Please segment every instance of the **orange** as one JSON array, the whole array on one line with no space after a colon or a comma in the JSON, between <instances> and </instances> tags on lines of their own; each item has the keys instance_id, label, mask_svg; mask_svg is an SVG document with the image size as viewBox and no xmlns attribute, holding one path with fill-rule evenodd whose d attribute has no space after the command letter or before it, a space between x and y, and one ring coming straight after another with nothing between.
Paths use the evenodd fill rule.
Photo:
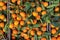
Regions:
<instances>
[{"instance_id":1,"label":"orange","mask_svg":"<svg viewBox=\"0 0 60 40\"><path fill-rule=\"evenodd\" d=\"M35 34L36 33L32 30L31 29L30 33L33 37Z\"/></svg>"},{"instance_id":2,"label":"orange","mask_svg":"<svg viewBox=\"0 0 60 40\"><path fill-rule=\"evenodd\" d=\"M24 33L22 31L20 35L22 37L24 37Z\"/></svg>"},{"instance_id":3,"label":"orange","mask_svg":"<svg viewBox=\"0 0 60 40\"><path fill-rule=\"evenodd\" d=\"M23 18L24 17L27 15L23 12L20 12L20 14Z\"/></svg>"},{"instance_id":4,"label":"orange","mask_svg":"<svg viewBox=\"0 0 60 40\"><path fill-rule=\"evenodd\" d=\"M17 3L19 6L21 1L19 0L17 0Z\"/></svg>"},{"instance_id":5,"label":"orange","mask_svg":"<svg viewBox=\"0 0 60 40\"><path fill-rule=\"evenodd\" d=\"M2 8L4 10L8 9L7 8L5 4Z\"/></svg>"},{"instance_id":6,"label":"orange","mask_svg":"<svg viewBox=\"0 0 60 40\"><path fill-rule=\"evenodd\" d=\"M41 31L37 31L37 35L39 36L43 34L42 33Z\"/></svg>"},{"instance_id":7,"label":"orange","mask_svg":"<svg viewBox=\"0 0 60 40\"><path fill-rule=\"evenodd\" d=\"M32 37L31 40L34 40L34 37Z\"/></svg>"},{"instance_id":8,"label":"orange","mask_svg":"<svg viewBox=\"0 0 60 40\"><path fill-rule=\"evenodd\" d=\"M56 37L52 37L51 40L57 40Z\"/></svg>"},{"instance_id":9,"label":"orange","mask_svg":"<svg viewBox=\"0 0 60 40\"><path fill-rule=\"evenodd\" d=\"M42 8L41 7L37 7L36 10L37 12L41 12L42 10Z\"/></svg>"},{"instance_id":10,"label":"orange","mask_svg":"<svg viewBox=\"0 0 60 40\"><path fill-rule=\"evenodd\" d=\"M60 37L57 37L57 40L60 40Z\"/></svg>"},{"instance_id":11,"label":"orange","mask_svg":"<svg viewBox=\"0 0 60 40\"><path fill-rule=\"evenodd\" d=\"M4 2L0 1L0 6L4 6Z\"/></svg>"},{"instance_id":12,"label":"orange","mask_svg":"<svg viewBox=\"0 0 60 40\"><path fill-rule=\"evenodd\" d=\"M26 34L24 34L24 38L27 39L29 39L29 36Z\"/></svg>"},{"instance_id":13,"label":"orange","mask_svg":"<svg viewBox=\"0 0 60 40\"><path fill-rule=\"evenodd\" d=\"M18 16L16 14L12 13L12 18L16 19L15 18Z\"/></svg>"},{"instance_id":14,"label":"orange","mask_svg":"<svg viewBox=\"0 0 60 40\"><path fill-rule=\"evenodd\" d=\"M41 13L42 15L46 15L47 12L46 11L42 11Z\"/></svg>"},{"instance_id":15,"label":"orange","mask_svg":"<svg viewBox=\"0 0 60 40\"><path fill-rule=\"evenodd\" d=\"M11 0L12 3L14 3L18 0Z\"/></svg>"},{"instance_id":16,"label":"orange","mask_svg":"<svg viewBox=\"0 0 60 40\"><path fill-rule=\"evenodd\" d=\"M42 27L41 29L43 32L47 31L47 28L46 27Z\"/></svg>"},{"instance_id":17,"label":"orange","mask_svg":"<svg viewBox=\"0 0 60 40\"><path fill-rule=\"evenodd\" d=\"M20 21L15 20L14 23L15 26L18 26L19 22Z\"/></svg>"},{"instance_id":18,"label":"orange","mask_svg":"<svg viewBox=\"0 0 60 40\"><path fill-rule=\"evenodd\" d=\"M0 15L0 19L3 20L5 19L5 16L4 15Z\"/></svg>"},{"instance_id":19,"label":"orange","mask_svg":"<svg viewBox=\"0 0 60 40\"><path fill-rule=\"evenodd\" d=\"M56 29L51 29L51 33L54 34L57 32Z\"/></svg>"},{"instance_id":20,"label":"orange","mask_svg":"<svg viewBox=\"0 0 60 40\"><path fill-rule=\"evenodd\" d=\"M35 18L36 16L37 18L38 14L37 12L33 12L32 14Z\"/></svg>"},{"instance_id":21,"label":"orange","mask_svg":"<svg viewBox=\"0 0 60 40\"><path fill-rule=\"evenodd\" d=\"M23 26L24 25L24 21L20 21L20 25Z\"/></svg>"},{"instance_id":22,"label":"orange","mask_svg":"<svg viewBox=\"0 0 60 40\"><path fill-rule=\"evenodd\" d=\"M40 39L42 40L48 40L44 37L42 38Z\"/></svg>"},{"instance_id":23,"label":"orange","mask_svg":"<svg viewBox=\"0 0 60 40\"><path fill-rule=\"evenodd\" d=\"M9 26L10 29L13 29L14 28L14 24L12 22Z\"/></svg>"},{"instance_id":24,"label":"orange","mask_svg":"<svg viewBox=\"0 0 60 40\"><path fill-rule=\"evenodd\" d=\"M27 21L27 24L31 24L31 22L29 21Z\"/></svg>"},{"instance_id":25,"label":"orange","mask_svg":"<svg viewBox=\"0 0 60 40\"><path fill-rule=\"evenodd\" d=\"M2 21L0 24L1 29L2 28L4 28L4 23Z\"/></svg>"},{"instance_id":26,"label":"orange","mask_svg":"<svg viewBox=\"0 0 60 40\"><path fill-rule=\"evenodd\" d=\"M33 20L32 24L36 24L37 22L37 20Z\"/></svg>"},{"instance_id":27,"label":"orange","mask_svg":"<svg viewBox=\"0 0 60 40\"><path fill-rule=\"evenodd\" d=\"M41 3L45 6L43 7L47 7L48 6L48 2L43 2Z\"/></svg>"},{"instance_id":28,"label":"orange","mask_svg":"<svg viewBox=\"0 0 60 40\"><path fill-rule=\"evenodd\" d=\"M55 10L55 12L58 12L59 11L59 7L56 7Z\"/></svg>"},{"instance_id":29,"label":"orange","mask_svg":"<svg viewBox=\"0 0 60 40\"><path fill-rule=\"evenodd\" d=\"M35 18L38 20L40 20L40 15L39 15Z\"/></svg>"},{"instance_id":30,"label":"orange","mask_svg":"<svg viewBox=\"0 0 60 40\"><path fill-rule=\"evenodd\" d=\"M18 31L14 29L13 31L12 29L12 32L14 35L18 34Z\"/></svg>"},{"instance_id":31,"label":"orange","mask_svg":"<svg viewBox=\"0 0 60 40\"><path fill-rule=\"evenodd\" d=\"M22 18L17 16L17 20L20 21L21 19Z\"/></svg>"},{"instance_id":32,"label":"orange","mask_svg":"<svg viewBox=\"0 0 60 40\"><path fill-rule=\"evenodd\" d=\"M4 34L5 33L1 30L0 29L0 34Z\"/></svg>"},{"instance_id":33,"label":"orange","mask_svg":"<svg viewBox=\"0 0 60 40\"><path fill-rule=\"evenodd\" d=\"M12 36L12 40L15 40L15 36Z\"/></svg>"},{"instance_id":34,"label":"orange","mask_svg":"<svg viewBox=\"0 0 60 40\"><path fill-rule=\"evenodd\" d=\"M47 23L45 23L43 24L41 25L45 27L47 26Z\"/></svg>"},{"instance_id":35,"label":"orange","mask_svg":"<svg viewBox=\"0 0 60 40\"><path fill-rule=\"evenodd\" d=\"M27 27L26 26L26 30L29 30L31 28Z\"/></svg>"},{"instance_id":36,"label":"orange","mask_svg":"<svg viewBox=\"0 0 60 40\"><path fill-rule=\"evenodd\" d=\"M26 33L28 31L25 29L23 29L23 32Z\"/></svg>"}]
</instances>

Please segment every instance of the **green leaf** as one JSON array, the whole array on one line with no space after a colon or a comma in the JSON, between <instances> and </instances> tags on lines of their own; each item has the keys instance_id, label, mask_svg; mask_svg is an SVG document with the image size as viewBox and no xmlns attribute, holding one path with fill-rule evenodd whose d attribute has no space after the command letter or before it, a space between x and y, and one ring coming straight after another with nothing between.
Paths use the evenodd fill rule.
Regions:
<instances>
[{"instance_id":1,"label":"green leaf","mask_svg":"<svg viewBox=\"0 0 60 40\"><path fill-rule=\"evenodd\" d=\"M40 24L35 24L34 27L40 27Z\"/></svg>"}]
</instances>

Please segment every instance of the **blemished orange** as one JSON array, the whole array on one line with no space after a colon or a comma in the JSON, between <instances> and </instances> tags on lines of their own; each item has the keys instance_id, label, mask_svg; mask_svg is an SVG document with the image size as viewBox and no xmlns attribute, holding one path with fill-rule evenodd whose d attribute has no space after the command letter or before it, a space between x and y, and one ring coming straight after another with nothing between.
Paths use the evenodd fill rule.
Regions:
<instances>
[{"instance_id":1,"label":"blemished orange","mask_svg":"<svg viewBox=\"0 0 60 40\"><path fill-rule=\"evenodd\" d=\"M58 31L57 30L53 28L52 30L51 28L51 33L54 34Z\"/></svg>"},{"instance_id":2,"label":"blemished orange","mask_svg":"<svg viewBox=\"0 0 60 40\"><path fill-rule=\"evenodd\" d=\"M20 25L23 26L24 25L24 21L20 21Z\"/></svg>"},{"instance_id":3,"label":"blemished orange","mask_svg":"<svg viewBox=\"0 0 60 40\"><path fill-rule=\"evenodd\" d=\"M46 15L47 12L46 11L42 11L41 13L42 15Z\"/></svg>"},{"instance_id":4,"label":"blemished orange","mask_svg":"<svg viewBox=\"0 0 60 40\"><path fill-rule=\"evenodd\" d=\"M41 12L42 10L42 8L40 7L36 7L36 11L38 12Z\"/></svg>"},{"instance_id":5,"label":"blemished orange","mask_svg":"<svg viewBox=\"0 0 60 40\"><path fill-rule=\"evenodd\" d=\"M4 6L4 2L0 1L0 6Z\"/></svg>"},{"instance_id":6,"label":"blemished orange","mask_svg":"<svg viewBox=\"0 0 60 40\"><path fill-rule=\"evenodd\" d=\"M37 35L39 36L43 34L42 33L41 31L37 31Z\"/></svg>"},{"instance_id":7,"label":"blemished orange","mask_svg":"<svg viewBox=\"0 0 60 40\"><path fill-rule=\"evenodd\" d=\"M42 40L46 40L48 39L44 37L42 38L40 39Z\"/></svg>"},{"instance_id":8,"label":"blemished orange","mask_svg":"<svg viewBox=\"0 0 60 40\"><path fill-rule=\"evenodd\" d=\"M57 40L56 37L52 37L51 40Z\"/></svg>"},{"instance_id":9,"label":"blemished orange","mask_svg":"<svg viewBox=\"0 0 60 40\"><path fill-rule=\"evenodd\" d=\"M4 22L1 22L0 25L1 28L4 28Z\"/></svg>"},{"instance_id":10,"label":"blemished orange","mask_svg":"<svg viewBox=\"0 0 60 40\"><path fill-rule=\"evenodd\" d=\"M57 37L57 40L60 40L60 37Z\"/></svg>"},{"instance_id":11,"label":"blemished orange","mask_svg":"<svg viewBox=\"0 0 60 40\"><path fill-rule=\"evenodd\" d=\"M36 16L37 18L38 14L37 12L33 12L32 14L35 18Z\"/></svg>"},{"instance_id":12,"label":"blemished orange","mask_svg":"<svg viewBox=\"0 0 60 40\"><path fill-rule=\"evenodd\" d=\"M20 12L21 17L25 17L26 15L24 12Z\"/></svg>"},{"instance_id":13,"label":"blemished orange","mask_svg":"<svg viewBox=\"0 0 60 40\"><path fill-rule=\"evenodd\" d=\"M14 3L18 0L11 0L12 3Z\"/></svg>"}]
</instances>

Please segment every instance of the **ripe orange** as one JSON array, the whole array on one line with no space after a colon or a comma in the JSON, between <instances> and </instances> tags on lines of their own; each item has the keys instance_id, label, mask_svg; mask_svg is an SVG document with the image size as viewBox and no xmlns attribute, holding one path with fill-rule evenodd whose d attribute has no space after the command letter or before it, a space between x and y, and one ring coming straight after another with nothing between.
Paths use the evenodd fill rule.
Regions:
<instances>
[{"instance_id":1,"label":"ripe orange","mask_svg":"<svg viewBox=\"0 0 60 40\"><path fill-rule=\"evenodd\" d=\"M3 20L5 19L5 16L4 15L0 15L0 19Z\"/></svg>"},{"instance_id":2,"label":"ripe orange","mask_svg":"<svg viewBox=\"0 0 60 40\"><path fill-rule=\"evenodd\" d=\"M11 0L12 3L14 3L18 0Z\"/></svg>"},{"instance_id":3,"label":"ripe orange","mask_svg":"<svg viewBox=\"0 0 60 40\"><path fill-rule=\"evenodd\" d=\"M28 31L25 29L23 29L23 32L26 33Z\"/></svg>"},{"instance_id":4,"label":"ripe orange","mask_svg":"<svg viewBox=\"0 0 60 40\"><path fill-rule=\"evenodd\" d=\"M32 37L31 40L34 40L34 37Z\"/></svg>"},{"instance_id":5,"label":"ripe orange","mask_svg":"<svg viewBox=\"0 0 60 40\"><path fill-rule=\"evenodd\" d=\"M17 3L19 6L21 1L19 0L17 0Z\"/></svg>"},{"instance_id":6,"label":"ripe orange","mask_svg":"<svg viewBox=\"0 0 60 40\"><path fill-rule=\"evenodd\" d=\"M33 20L32 24L36 24L37 22L37 20Z\"/></svg>"},{"instance_id":7,"label":"ripe orange","mask_svg":"<svg viewBox=\"0 0 60 40\"><path fill-rule=\"evenodd\" d=\"M5 4L2 8L4 10L8 9L7 8Z\"/></svg>"},{"instance_id":8,"label":"ripe orange","mask_svg":"<svg viewBox=\"0 0 60 40\"><path fill-rule=\"evenodd\" d=\"M24 38L27 39L29 39L29 36L26 34L24 34Z\"/></svg>"},{"instance_id":9,"label":"ripe orange","mask_svg":"<svg viewBox=\"0 0 60 40\"><path fill-rule=\"evenodd\" d=\"M60 40L60 37L57 37L57 40Z\"/></svg>"},{"instance_id":10,"label":"ripe orange","mask_svg":"<svg viewBox=\"0 0 60 40\"><path fill-rule=\"evenodd\" d=\"M12 36L12 40L15 40L15 36Z\"/></svg>"},{"instance_id":11,"label":"ripe orange","mask_svg":"<svg viewBox=\"0 0 60 40\"><path fill-rule=\"evenodd\" d=\"M20 12L20 15L24 18L26 15L24 12Z\"/></svg>"},{"instance_id":12,"label":"ripe orange","mask_svg":"<svg viewBox=\"0 0 60 40\"><path fill-rule=\"evenodd\" d=\"M36 16L37 18L38 14L37 12L33 12L32 14L35 18Z\"/></svg>"},{"instance_id":13,"label":"ripe orange","mask_svg":"<svg viewBox=\"0 0 60 40\"><path fill-rule=\"evenodd\" d=\"M4 2L0 1L0 6L4 6Z\"/></svg>"},{"instance_id":14,"label":"ripe orange","mask_svg":"<svg viewBox=\"0 0 60 40\"><path fill-rule=\"evenodd\" d=\"M11 15L14 20L17 16L16 14L12 13L12 15Z\"/></svg>"},{"instance_id":15,"label":"ripe orange","mask_svg":"<svg viewBox=\"0 0 60 40\"><path fill-rule=\"evenodd\" d=\"M27 24L31 24L31 22L29 21L27 21Z\"/></svg>"},{"instance_id":16,"label":"ripe orange","mask_svg":"<svg viewBox=\"0 0 60 40\"><path fill-rule=\"evenodd\" d=\"M54 34L57 32L56 29L51 29L51 33Z\"/></svg>"},{"instance_id":17,"label":"ripe orange","mask_svg":"<svg viewBox=\"0 0 60 40\"><path fill-rule=\"evenodd\" d=\"M51 40L57 40L56 37L52 37Z\"/></svg>"},{"instance_id":18,"label":"ripe orange","mask_svg":"<svg viewBox=\"0 0 60 40\"><path fill-rule=\"evenodd\" d=\"M39 15L35 18L38 20L40 20L40 15Z\"/></svg>"},{"instance_id":19,"label":"ripe orange","mask_svg":"<svg viewBox=\"0 0 60 40\"><path fill-rule=\"evenodd\" d=\"M42 10L42 8L41 7L37 7L36 10L37 12L41 12Z\"/></svg>"},{"instance_id":20,"label":"ripe orange","mask_svg":"<svg viewBox=\"0 0 60 40\"><path fill-rule=\"evenodd\" d=\"M46 27L42 27L41 29L43 32L47 31L47 28Z\"/></svg>"},{"instance_id":21,"label":"ripe orange","mask_svg":"<svg viewBox=\"0 0 60 40\"><path fill-rule=\"evenodd\" d=\"M35 34L36 33L32 30L31 29L30 33L33 37Z\"/></svg>"},{"instance_id":22,"label":"ripe orange","mask_svg":"<svg viewBox=\"0 0 60 40\"><path fill-rule=\"evenodd\" d=\"M45 6L43 7L47 7L48 6L48 2L43 2L41 3Z\"/></svg>"},{"instance_id":23,"label":"ripe orange","mask_svg":"<svg viewBox=\"0 0 60 40\"><path fill-rule=\"evenodd\" d=\"M26 30L29 30L31 28L27 27L26 26Z\"/></svg>"},{"instance_id":24,"label":"ripe orange","mask_svg":"<svg viewBox=\"0 0 60 40\"><path fill-rule=\"evenodd\" d=\"M55 12L58 12L59 11L59 7L56 7L55 10Z\"/></svg>"},{"instance_id":25,"label":"ripe orange","mask_svg":"<svg viewBox=\"0 0 60 40\"><path fill-rule=\"evenodd\" d=\"M1 28L4 28L4 22L1 22L0 25Z\"/></svg>"},{"instance_id":26,"label":"ripe orange","mask_svg":"<svg viewBox=\"0 0 60 40\"><path fill-rule=\"evenodd\" d=\"M24 21L20 21L20 25L23 26L24 25Z\"/></svg>"},{"instance_id":27,"label":"ripe orange","mask_svg":"<svg viewBox=\"0 0 60 40\"><path fill-rule=\"evenodd\" d=\"M14 35L18 34L18 31L14 29L13 31L12 29L12 32Z\"/></svg>"},{"instance_id":28,"label":"ripe orange","mask_svg":"<svg viewBox=\"0 0 60 40\"><path fill-rule=\"evenodd\" d=\"M41 31L37 31L37 35L39 36L43 34L42 33Z\"/></svg>"},{"instance_id":29,"label":"ripe orange","mask_svg":"<svg viewBox=\"0 0 60 40\"><path fill-rule=\"evenodd\" d=\"M41 13L42 15L46 15L47 12L46 11L42 11Z\"/></svg>"},{"instance_id":30,"label":"ripe orange","mask_svg":"<svg viewBox=\"0 0 60 40\"><path fill-rule=\"evenodd\" d=\"M22 18L17 16L17 20L20 21L21 19Z\"/></svg>"},{"instance_id":31,"label":"ripe orange","mask_svg":"<svg viewBox=\"0 0 60 40\"><path fill-rule=\"evenodd\" d=\"M14 28L14 24L12 22L9 26L10 29L13 29Z\"/></svg>"},{"instance_id":32,"label":"ripe orange","mask_svg":"<svg viewBox=\"0 0 60 40\"><path fill-rule=\"evenodd\" d=\"M48 40L44 37L42 38L40 39L42 40Z\"/></svg>"}]
</instances>

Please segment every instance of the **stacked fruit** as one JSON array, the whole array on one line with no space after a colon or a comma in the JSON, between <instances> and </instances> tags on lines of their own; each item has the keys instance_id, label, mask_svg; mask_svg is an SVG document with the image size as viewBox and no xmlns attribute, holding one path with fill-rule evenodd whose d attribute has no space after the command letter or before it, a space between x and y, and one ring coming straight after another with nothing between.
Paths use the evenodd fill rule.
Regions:
<instances>
[{"instance_id":1,"label":"stacked fruit","mask_svg":"<svg viewBox=\"0 0 60 40\"><path fill-rule=\"evenodd\" d=\"M7 22L7 5L6 7L7 3L6 2L0 1L0 39L6 37L4 36L6 31L5 30L5 26Z\"/></svg>"}]
</instances>

